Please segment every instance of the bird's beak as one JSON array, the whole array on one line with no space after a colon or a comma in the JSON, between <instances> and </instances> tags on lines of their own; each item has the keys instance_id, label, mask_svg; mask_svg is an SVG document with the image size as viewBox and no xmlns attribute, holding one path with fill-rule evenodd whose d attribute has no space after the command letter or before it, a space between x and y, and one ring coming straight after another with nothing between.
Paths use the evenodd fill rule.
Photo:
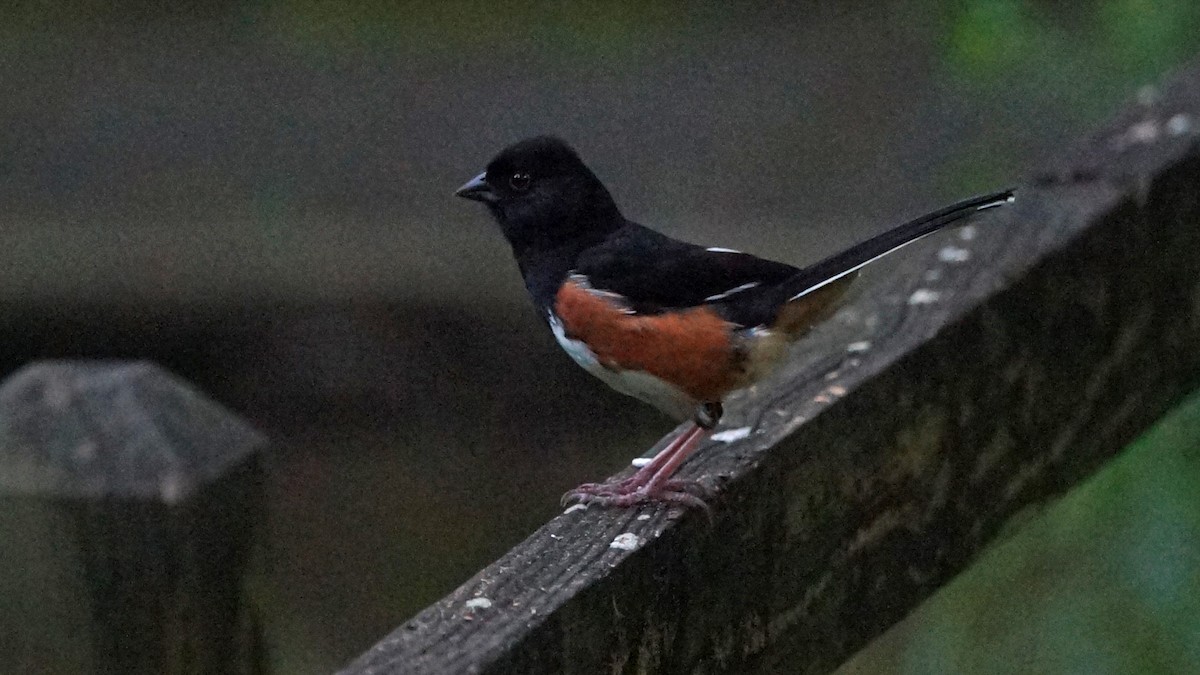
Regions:
<instances>
[{"instance_id":1,"label":"bird's beak","mask_svg":"<svg viewBox=\"0 0 1200 675\"><path fill-rule=\"evenodd\" d=\"M486 176L486 172L478 175L463 185L455 191L455 195L466 199L488 203L496 201L497 196L485 180Z\"/></svg>"}]
</instances>

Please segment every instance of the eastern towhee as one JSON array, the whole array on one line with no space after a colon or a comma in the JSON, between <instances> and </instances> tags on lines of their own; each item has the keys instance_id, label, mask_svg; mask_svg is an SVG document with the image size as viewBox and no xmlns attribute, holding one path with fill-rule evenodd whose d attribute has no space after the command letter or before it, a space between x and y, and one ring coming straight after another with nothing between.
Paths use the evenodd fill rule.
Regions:
<instances>
[{"instance_id":1,"label":"eastern towhee","mask_svg":"<svg viewBox=\"0 0 1200 675\"><path fill-rule=\"evenodd\" d=\"M563 496L567 500L624 506L654 501L704 507L704 487L670 476L721 418L723 398L767 375L786 352L787 346L834 312L862 266L984 209L1010 203L1014 192L1007 190L968 199L908 222L803 269L724 248L707 248L676 240L625 218L605 187L567 143L552 137L536 137L505 148L487 166L487 170L456 190L456 195L486 204L509 242L530 295L558 342L576 363L615 389L653 405L674 418L693 422L630 479L582 485Z\"/></svg>"}]
</instances>

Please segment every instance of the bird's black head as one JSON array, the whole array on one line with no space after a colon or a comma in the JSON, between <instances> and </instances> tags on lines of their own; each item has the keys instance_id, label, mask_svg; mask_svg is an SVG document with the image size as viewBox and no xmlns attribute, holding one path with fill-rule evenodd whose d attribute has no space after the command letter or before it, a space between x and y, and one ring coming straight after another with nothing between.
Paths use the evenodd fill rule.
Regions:
<instances>
[{"instance_id":1,"label":"bird's black head","mask_svg":"<svg viewBox=\"0 0 1200 675\"><path fill-rule=\"evenodd\" d=\"M568 144L556 137L541 136L519 142L504 149L488 164L487 170L458 189L455 195L486 204L517 254L531 250L554 248L566 242L604 235L620 226L623 219L606 189Z\"/></svg>"}]
</instances>

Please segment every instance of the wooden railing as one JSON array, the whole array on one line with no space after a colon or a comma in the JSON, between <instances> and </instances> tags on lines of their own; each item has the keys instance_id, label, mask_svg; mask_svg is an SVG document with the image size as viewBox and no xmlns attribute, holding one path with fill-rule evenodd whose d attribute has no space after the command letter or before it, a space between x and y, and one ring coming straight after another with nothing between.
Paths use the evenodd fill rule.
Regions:
<instances>
[{"instance_id":1,"label":"wooden railing","mask_svg":"<svg viewBox=\"0 0 1200 675\"><path fill-rule=\"evenodd\" d=\"M710 522L700 513L674 514L664 508L568 510L440 601L402 625L342 671L346 675L377 673L821 673L830 671L964 568L1016 512L1053 498L1084 479L1200 382L1200 71L1199 66L1176 78L1147 103L1139 103L1021 184L1017 202L931 244L895 269L863 280L870 290L837 322L808 342L788 373L728 406L724 442L710 442L682 473L721 485Z\"/></svg>"},{"instance_id":2,"label":"wooden railing","mask_svg":"<svg viewBox=\"0 0 1200 675\"><path fill-rule=\"evenodd\" d=\"M665 509L569 509L455 591L408 621L348 666L343 673L829 672L969 564L1016 512L1053 498L1084 479L1200 382L1200 65L1183 74L1023 182L1016 203L932 242L864 280L865 292L850 308L808 340L784 374L731 402L720 432L681 472L719 487L710 515ZM60 626L30 628L6 665L50 662L67 672L254 673L266 670L259 631L242 587L245 564L262 511L262 436L185 384L148 363L47 362L30 365L0 385L0 498L9 531L34 532L26 545L52 547L54 564L28 572L22 603L53 602ZM63 626L76 630L77 641L62 641Z\"/></svg>"}]
</instances>

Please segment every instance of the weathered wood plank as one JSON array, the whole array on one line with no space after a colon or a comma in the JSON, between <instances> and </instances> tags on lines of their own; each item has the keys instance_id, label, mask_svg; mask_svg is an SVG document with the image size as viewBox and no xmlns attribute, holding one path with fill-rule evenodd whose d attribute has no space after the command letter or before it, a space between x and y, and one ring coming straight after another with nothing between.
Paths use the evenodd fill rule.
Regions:
<instances>
[{"instance_id":1,"label":"weathered wood plank","mask_svg":"<svg viewBox=\"0 0 1200 675\"><path fill-rule=\"evenodd\" d=\"M711 525L700 514L592 509L563 514L445 598L404 624L348 667L343 673L828 672L965 567L1014 513L1052 498L1086 477L1200 381L1200 64L1174 80L1152 104L1137 104L1022 186L1017 203L922 248L890 271L875 272L858 302L808 343L785 374L730 405L724 429L747 428L745 439L708 445L683 472L723 484Z\"/></svg>"}]
</instances>

